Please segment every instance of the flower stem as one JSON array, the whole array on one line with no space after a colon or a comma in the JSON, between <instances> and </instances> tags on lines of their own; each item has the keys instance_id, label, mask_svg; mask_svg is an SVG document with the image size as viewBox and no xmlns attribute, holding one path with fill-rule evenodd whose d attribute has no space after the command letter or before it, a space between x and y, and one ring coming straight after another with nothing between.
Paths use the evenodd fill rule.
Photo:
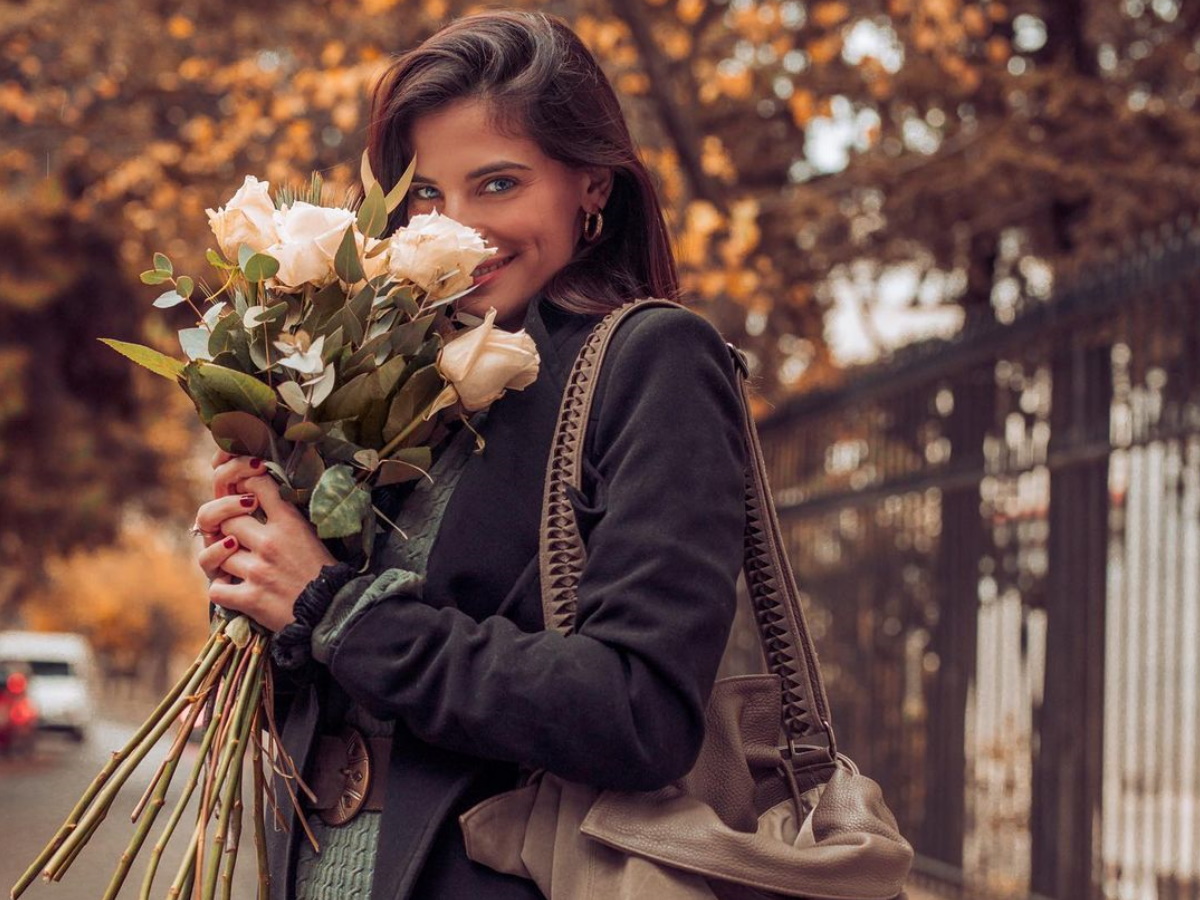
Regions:
<instances>
[{"instance_id":1,"label":"flower stem","mask_svg":"<svg viewBox=\"0 0 1200 900\"><path fill-rule=\"evenodd\" d=\"M108 762L80 798L59 830L12 888L10 894L11 900L16 900L28 887L70 834L76 830L79 817L84 813L107 780L120 764L146 736L156 722L184 690L203 661L208 650L217 639L218 632L214 632L209 638L200 654L122 750L113 753Z\"/></svg>"},{"instance_id":2,"label":"flower stem","mask_svg":"<svg viewBox=\"0 0 1200 900\"><path fill-rule=\"evenodd\" d=\"M206 726L196 761L183 788L182 793L162 833L153 848L141 888L140 900L149 900L150 893L161 857L197 786L210 748L226 714L226 707L233 681L227 674L220 685L213 708L213 714ZM247 649L235 650L233 661L226 664L226 672L235 668L242 657L248 655Z\"/></svg>"},{"instance_id":3,"label":"flower stem","mask_svg":"<svg viewBox=\"0 0 1200 900\"><path fill-rule=\"evenodd\" d=\"M47 864L43 874L57 880L74 859L74 850L86 840L98 819L103 817L118 792L147 753L176 719L188 701L188 696L179 696L155 722L153 716L139 732L142 739L123 761L113 775L94 796L94 801L80 818L75 828L64 840ZM203 654L200 664L185 687L185 693L191 694L208 674L228 640L222 633L209 644L207 652Z\"/></svg>"}]
</instances>

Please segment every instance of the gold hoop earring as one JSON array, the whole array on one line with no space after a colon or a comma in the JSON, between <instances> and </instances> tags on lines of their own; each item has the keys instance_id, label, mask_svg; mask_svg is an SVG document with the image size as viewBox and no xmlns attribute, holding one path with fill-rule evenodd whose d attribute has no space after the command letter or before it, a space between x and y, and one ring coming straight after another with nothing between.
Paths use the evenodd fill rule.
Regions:
<instances>
[{"instance_id":1,"label":"gold hoop earring","mask_svg":"<svg viewBox=\"0 0 1200 900\"><path fill-rule=\"evenodd\" d=\"M589 243L595 242L599 237L603 227L603 218L600 210L593 213L584 212L583 235L585 241Z\"/></svg>"}]
</instances>

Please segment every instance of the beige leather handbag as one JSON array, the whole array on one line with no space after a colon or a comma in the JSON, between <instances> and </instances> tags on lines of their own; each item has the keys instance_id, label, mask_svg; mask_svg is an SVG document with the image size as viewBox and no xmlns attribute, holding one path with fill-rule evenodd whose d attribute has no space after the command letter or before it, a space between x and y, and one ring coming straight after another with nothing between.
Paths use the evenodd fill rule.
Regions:
<instances>
[{"instance_id":1,"label":"beige leather handbag","mask_svg":"<svg viewBox=\"0 0 1200 900\"><path fill-rule=\"evenodd\" d=\"M655 792L602 791L539 771L521 788L486 800L460 816L469 858L502 872L533 879L550 900L748 900L771 897L836 898L840 900L886 900L902 893L913 856L875 782L860 774L850 760L837 752L822 677L787 558L748 401L744 359L731 347L738 364L747 451L745 574L769 673L721 679L715 686L706 713L706 738L695 766L682 780ZM580 488L585 429L601 364L612 333L628 314L650 306L678 306L666 300L642 300L620 307L601 321L583 346L566 387L548 467L543 509L540 566L546 627L570 633L574 625L576 592L586 555L566 488Z\"/></svg>"}]
</instances>

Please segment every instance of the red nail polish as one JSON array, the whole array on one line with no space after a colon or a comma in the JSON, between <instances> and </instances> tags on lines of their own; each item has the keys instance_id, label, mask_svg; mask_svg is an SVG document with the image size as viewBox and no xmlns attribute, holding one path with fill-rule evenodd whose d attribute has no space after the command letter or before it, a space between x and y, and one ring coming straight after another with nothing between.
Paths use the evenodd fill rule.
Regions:
<instances>
[{"instance_id":1,"label":"red nail polish","mask_svg":"<svg viewBox=\"0 0 1200 900\"><path fill-rule=\"evenodd\" d=\"M252 495L243 495L240 499L240 504L242 507L249 508L253 506L255 502L255 497Z\"/></svg>"},{"instance_id":2,"label":"red nail polish","mask_svg":"<svg viewBox=\"0 0 1200 900\"><path fill-rule=\"evenodd\" d=\"M249 464L251 468L256 469L260 468L263 462L261 458L250 458Z\"/></svg>"},{"instance_id":3,"label":"red nail polish","mask_svg":"<svg viewBox=\"0 0 1200 900\"><path fill-rule=\"evenodd\" d=\"M229 549L233 549L236 545L237 541L234 537L231 536L226 538L223 542L223 546Z\"/></svg>"}]
</instances>

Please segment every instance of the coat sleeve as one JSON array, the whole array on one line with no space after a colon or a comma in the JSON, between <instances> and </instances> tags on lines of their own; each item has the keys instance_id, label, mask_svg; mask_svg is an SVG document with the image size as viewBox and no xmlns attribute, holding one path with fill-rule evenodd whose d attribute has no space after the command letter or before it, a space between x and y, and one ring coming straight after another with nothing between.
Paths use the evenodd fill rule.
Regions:
<instances>
[{"instance_id":1,"label":"coat sleeve","mask_svg":"<svg viewBox=\"0 0 1200 900\"><path fill-rule=\"evenodd\" d=\"M555 632L525 633L508 619L495 615L479 622L453 608L435 609L416 601L411 574L389 569L371 583L325 658L336 680L373 715L401 720L426 742L473 755L522 763L603 788L650 790L687 773L703 739L704 710L733 619L737 578L743 559L745 450L741 429L742 409L729 350L713 327L689 311L653 308L623 324L604 363L606 383L600 408L594 414L591 459L596 486L589 513L588 558L578 591L577 631L568 637Z\"/></svg>"}]
</instances>

